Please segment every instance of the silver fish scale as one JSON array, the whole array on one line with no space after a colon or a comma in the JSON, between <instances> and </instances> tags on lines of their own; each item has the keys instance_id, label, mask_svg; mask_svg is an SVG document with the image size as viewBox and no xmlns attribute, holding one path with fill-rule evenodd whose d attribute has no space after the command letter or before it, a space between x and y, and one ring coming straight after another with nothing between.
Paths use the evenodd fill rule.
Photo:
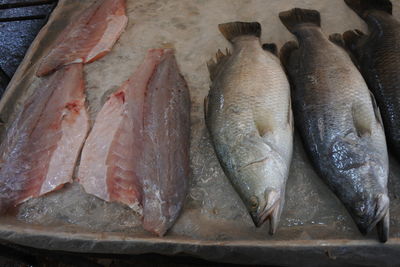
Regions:
<instances>
[{"instance_id":1,"label":"silver fish scale","mask_svg":"<svg viewBox=\"0 0 400 267\"><path fill-rule=\"evenodd\" d=\"M294 112L296 121L306 149L320 175L348 209L361 231L367 232L386 216L389 202L387 195L388 157L385 138L378 110L374 107L368 87L346 52L341 48L329 41L317 26L313 27L308 25L303 28L298 25L296 34L300 44L300 48L292 53L288 69L295 87L294 100Z\"/></svg>"},{"instance_id":2,"label":"silver fish scale","mask_svg":"<svg viewBox=\"0 0 400 267\"><path fill-rule=\"evenodd\" d=\"M208 110L206 116L207 125L209 129L217 155L225 172L246 205L250 213L255 212L255 218L266 209L279 209L274 220L278 220L283 205L285 188L293 148L293 130L291 122L290 95L289 83L277 57L263 50L258 39L254 37L236 41L232 55L220 66L220 71L213 81L208 98ZM255 200L257 208L251 207Z\"/></svg>"}]
</instances>

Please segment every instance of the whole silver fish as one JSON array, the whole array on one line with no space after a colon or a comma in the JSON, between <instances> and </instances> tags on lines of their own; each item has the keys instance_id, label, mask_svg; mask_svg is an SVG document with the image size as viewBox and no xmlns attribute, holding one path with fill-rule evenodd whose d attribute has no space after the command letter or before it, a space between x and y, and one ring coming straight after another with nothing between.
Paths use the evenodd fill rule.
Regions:
<instances>
[{"instance_id":1,"label":"whole silver fish","mask_svg":"<svg viewBox=\"0 0 400 267\"><path fill-rule=\"evenodd\" d=\"M365 0L361 1L353 0L346 0L346 3L362 17L368 25L370 32L367 36L359 31L348 31L343 34L346 43L356 58L362 74L366 80L369 87L374 94L381 112L387 138L389 146L400 160L400 22L391 15L392 11L392 3L388 0Z\"/></svg>"},{"instance_id":2,"label":"whole silver fish","mask_svg":"<svg viewBox=\"0 0 400 267\"><path fill-rule=\"evenodd\" d=\"M324 36L320 28L320 14L316 10L296 9L280 13L280 18L283 23L297 38L299 42L299 46L294 42L287 43L282 49L282 60L287 69L294 86L294 112L296 123L302 137L304 145L316 169L320 175L345 206L353 218L362 233L366 233L378 224L379 236L381 241L386 241L388 237L389 225L389 200L387 192L388 166L388 156L385 138L380 114L364 80L345 50L336 44L344 45L340 35L332 35L330 40Z\"/></svg>"},{"instance_id":3,"label":"whole silver fish","mask_svg":"<svg viewBox=\"0 0 400 267\"><path fill-rule=\"evenodd\" d=\"M233 44L233 53L225 55L219 50L216 63L212 60L208 63L212 84L205 102L206 123L214 145L217 156L226 174L246 206L256 226L260 226L266 220L270 219L270 234L275 233L284 203L286 181L292 156L293 142L293 130L292 115L290 103L290 87L284 71L277 56L270 52L263 50L259 39L261 32L261 27L259 23L233 22L219 25L220 32ZM266 49L275 50L277 46L271 45L265 45Z\"/></svg>"}]
</instances>

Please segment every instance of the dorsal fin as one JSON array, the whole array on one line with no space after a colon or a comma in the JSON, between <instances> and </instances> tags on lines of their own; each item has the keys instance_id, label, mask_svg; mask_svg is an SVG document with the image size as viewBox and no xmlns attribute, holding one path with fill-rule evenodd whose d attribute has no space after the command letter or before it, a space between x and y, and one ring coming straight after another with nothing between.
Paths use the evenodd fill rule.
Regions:
<instances>
[{"instance_id":1,"label":"dorsal fin","mask_svg":"<svg viewBox=\"0 0 400 267\"><path fill-rule=\"evenodd\" d=\"M278 52L277 45L274 43L266 43L262 45L262 48L267 51L268 51L277 56L278 56Z\"/></svg>"},{"instance_id":2,"label":"dorsal fin","mask_svg":"<svg viewBox=\"0 0 400 267\"><path fill-rule=\"evenodd\" d=\"M217 51L216 56L216 60L213 59L213 58L208 61L207 64L208 69L210 74L210 78L212 82L213 81L223 67L223 66L228 59L231 55L230 51L226 47L226 54L225 54L220 50Z\"/></svg>"},{"instance_id":3,"label":"dorsal fin","mask_svg":"<svg viewBox=\"0 0 400 267\"><path fill-rule=\"evenodd\" d=\"M350 57L353 63L359 68L358 62L357 61L354 55L350 49L346 45L342 35L338 33L334 33L329 36L329 40L335 44L339 46L345 50Z\"/></svg>"},{"instance_id":4,"label":"dorsal fin","mask_svg":"<svg viewBox=\"0 0 400 267\"><path fill-rule=\"evenodd\" d=\"M204 99L203 105L204 117L207 122L208 110L208 105L209 99L208 94Z\"/></svg>"},{"instance_id":5,"label":"dorsal fin","mask_svg":"<svg viewBox=\"0 0 400 267\"><path fill-rule=\"evenodd\" d=\"M330 35L329 36L329 40L335 44L345 49L346 49L346 46L341 34L337 33L335 33Z\"/></svg>"},{"instance_id":6,"label":"dorsal fin","mask_svg":"<svg viewBox=\"0 0 400 267\"><path fill-rule=\"evenodd\" d=\"M365 35L362 31L358 30L353 30L355 31L347 31L343 33L343 36L342 36L346 46L350 51L354 53L357 49L359 42L363 39Z\"/></svg>"},{"instance_id":7,"label":"dorsal fin","mask_svg":"<svg viewBox=\"0 0 400 267\"><path fill-rule=\"evenodd\" d=\"M280 50L280 54L279 55L281 62L286 69L288 68L290 61L290 57L293 51L297 50L299 47L297 43L298 42L292 41L288 41L290 42L286 42Z\"/></svg>"}]
</instances>

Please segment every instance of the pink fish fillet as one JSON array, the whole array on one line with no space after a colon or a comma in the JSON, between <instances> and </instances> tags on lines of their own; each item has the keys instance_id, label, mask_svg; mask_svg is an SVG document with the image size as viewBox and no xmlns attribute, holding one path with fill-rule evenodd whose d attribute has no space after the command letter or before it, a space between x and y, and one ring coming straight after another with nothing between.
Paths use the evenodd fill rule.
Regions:
<instances>
[{"instance_id":1,"label":"pink fish fillet","mask_svg":"<svg viewBox=\"0 0 400 267\"><path fill-rule=\"evenodd\" d=\"M88 117L85 107L83 72L83 64L72 64L58 71L42 81L38 87L28 99L12 124L8 129L5 137L0 147L1 158L0 181L0 212L4 212L10 208L28 199L42 195L59 188L66 183L71 182L76 161L88 131Z\"/></svg>"},{"instance_id":2,"label":"pink fish fillet","mask_svg":"<svg viewBox=\"0 0 400 267\"><path fill-rule=\"evenodd\" d=\"M147 84L160 60L161 52L148 53L146 58L129 80L124 83L119 90L110 96L98 114L92 130L89 135L83 149L79 170L78 177L86 192L96 196L107 201L115 201L123 203L129 206L141 214L142 212L141 204L142 198L142 192L139 173L143 147L142 133L143 125L143 105L145 92Z\"/></svg>"},{"instance_id":3,"label":"pink fish fillet","mask_svg":"<svg viewBox=\"0 0 400 267\"><path fill-rule=\"evenodd\" d=\"M162 235L173 225L181 210L186 193L189 170L190 101L188 89L185 81L180 74L172 50L156 49L149 51L144 61L128 81L115 93L110 96L97 116L94 126L83 148L78 177L86 192L95 195L104 200L124 203L143 215L143 221L145 229Z\"/></svg>"},{"instance_id":4,"label":"pink fish fillet","mask_svg":"<svg viewBox=\"0 0 400 267\"><path fill-rule=\"evenodd\" d=\"M126 0L98 0L80 14L78 18L72 20L71 24L62 32L47 56L43 58L37 71L37 76L44 76L60 68L65 65L82 62L83 63L90 63L102 57L111 51L112 47L118 39L125 28L128 20L125 12L126 6Z\"/></svg>"},{"instance_id":5,"label":"pink fish fillet","mask_svg":"<svg viewBox=\"0 0 400 267\"><path fill-rule=\"evenodd\" d=\"M189 158L190 138L190 99L188 87L183 77L181 76L172 50L163 50L165 51L156 70L153 74L147 86L144 109L144 163L143 190L144 194L143 203L143 228L162 237L174 223L181 211L186 195L190 166Z\"/></svg>"}]
</instances>

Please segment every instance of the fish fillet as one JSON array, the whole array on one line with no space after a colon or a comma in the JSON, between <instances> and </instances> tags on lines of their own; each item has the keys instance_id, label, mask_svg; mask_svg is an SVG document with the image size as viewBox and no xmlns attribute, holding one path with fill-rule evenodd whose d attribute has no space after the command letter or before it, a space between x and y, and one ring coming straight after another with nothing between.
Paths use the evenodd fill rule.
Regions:
<instances>
[{"instance_id":1,"label":"fish fillet","mask_svg":"<svg viewBox=\"0 0 400 267\"><path fill-rule=\"evenodd\" d=\"M54 46L41 62L36 74L43 77L67 64L82 62L83 63L90 63L102 57L108 53L116 42L126 26L128 21L125 10L126 8L126 0L99 0L81 13L78 18L73 21L60 35Z\"/></svg>"},{"instance_id":2,"label":"fish fillet","mask_svg":"<svg viewBox=\"0 0 400 267\"><path fill-rule=\"evenodd\" d=\"M138 171L143 147L142 133L143 125L143 110L144 96L147 84L157 64L159 63L160 53L150 53L130 79L123 84L119 90L110 96L97 116L95 123L83 149L82 154L78 177L86 192L96 196L107 201L115 201L123 203L141 213L141 207L142 193Z\"/></svg>"},{"instance_id":3,"label":"fish fillet","mask_svg":"<svg viewBox=\"0 0 400 267\"><path fill-rule=\"evenodd\" d=\"M9 128L5 138L0 147L1 157L0 184L0 212L5 212L9 208L33 197L37 197L59 188L64 184L72 181L73 170L78 156L88 131L88 117L85 107L83 72L83 64L73 64L58 71L44 80L26 102L22 110Z\"/></svg>"},{"instance_id":4,"label":"fish fillet","mask_svg":"<svg viewBox=\"0 0 400 267\"><path fill-rule=\"evenodd\" d=\"M143 202L144 217L142 226L147 230L162 236L174 223L181 211L186 194L189 174L190 120L190 98L185 79L181 76L172 50L166 50L148 85L144 107L144 149L143 153L144 161L143 169L144 173L143 186L144 197Z\"/></svg>"},{"instance_id":5,"label":"fish fillet","mask_svg":"<svg viewBox=\"0 0 400 267\"><path fill-rule=\"evenodd\" d=\"M120 89L110 96L99 113L83 149L78 177L85 191L107 201L114 201L126 204L143 216L144 226L147 230L163 235L173 223L179 214L186 193L187 179L189 171L189 134L190 130L189 119L189 96L185 81L179 73L172 50L155 49L149 51L144 61L130 79L124 83Z\"/></svg>"}]
</instances>

